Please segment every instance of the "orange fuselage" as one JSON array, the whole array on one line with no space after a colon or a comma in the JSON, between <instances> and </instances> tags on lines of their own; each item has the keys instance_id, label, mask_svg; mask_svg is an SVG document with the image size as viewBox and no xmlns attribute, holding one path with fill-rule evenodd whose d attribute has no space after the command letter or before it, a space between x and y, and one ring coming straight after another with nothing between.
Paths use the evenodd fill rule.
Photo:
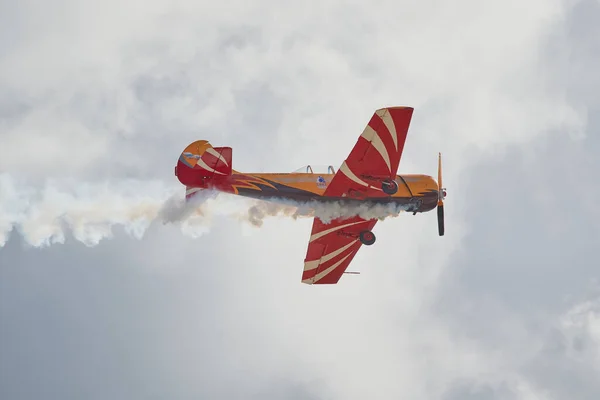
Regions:
<instances>
[{"instance_id":1,"label":"orange fuselage","mask_svg":"<svg viewBox=\"0 0 600 400\"><path fill-rule=\"evenodd\" d=\"M303 173L252 173L246 174L236 171L232 171L231 175L204 177L197 175L189 181L183 180L187 187L187 196L190 197L200 190L207 189L253 198L276 202L282 200L328 202L334 201L351 202L365 202L381 204L394 203L401 205L415 205L410 211L417 212L427 212L436 207L438 199L438 184L431 176L420 174L413 174L397 175L395 180L399 187L395 194L390 195L379 192L375 195L369 193L366 187L364 192L349 193L343 196L327 196L326 191L328 186L335 174Z\"/></svg>"},{"instance_id":2,"label":"orange fuselage","mask_svg":"<svg viewBox=\"0 0 600 400\"><path fill-rule=\"evenodd\" d=\"M373 176L365 171L357 176L343 163L338 173L330 166L327 173L315 173L309 165L305 172L277 173L242 173L232 169L232 147L212 147L207 140L199 140L188 145L182 153L175 169L175 174L181 183L186 186L186 198L191 198L200 190L209 189L232 194L271 201L331 202L356 203L395 204L400 205L413 212L427 212L436 207L439 199L439 188L437 183L431 176L420 174L395 175L394 180L388 176ZM386 193L382 185L383 179L391 183L395 182L396 189Z\"/></svg>"}]
</instances>

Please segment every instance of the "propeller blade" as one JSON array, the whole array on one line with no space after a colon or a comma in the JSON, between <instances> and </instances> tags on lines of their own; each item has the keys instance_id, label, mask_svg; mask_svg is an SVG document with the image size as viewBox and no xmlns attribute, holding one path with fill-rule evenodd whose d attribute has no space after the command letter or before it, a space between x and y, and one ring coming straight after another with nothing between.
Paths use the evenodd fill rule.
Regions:
<instances>
[{"instance_id":1,"label":"propeller blade","mask_svg":"<svg viewBox=\"0 0 600 400\"><path fill-rule=\"evenodd\" d=\"M444 198L444 190L442 184L442 172L441 153L439 153L438 158L438 197L437 210L438 228L439 236L443 236L445 231L444 208L443 200Z\"/></svg>"},{"instance_id":2,"label":"propeller blade","mask_svg":"<svg viewBox=\"0 0 600 400\"><path fill-rule=\"evenodd\" d=\"M443 195L442 174L442 168L441 157L441 153L439 153L438 160L438 191L439 195L438 200L438 206L443 205Z\"/></svg>"},{"instance_id":3,"label":"propeller blade","mask_svg":"<svg viewBox=\"0 0 600 400\"><path fill-rule=\"evenodd\" d=\"M438 228L439 236L443 236L445 231L444 210L444 206L442 205L438 205L437 210Z\"/></svg>"}]
</instances>

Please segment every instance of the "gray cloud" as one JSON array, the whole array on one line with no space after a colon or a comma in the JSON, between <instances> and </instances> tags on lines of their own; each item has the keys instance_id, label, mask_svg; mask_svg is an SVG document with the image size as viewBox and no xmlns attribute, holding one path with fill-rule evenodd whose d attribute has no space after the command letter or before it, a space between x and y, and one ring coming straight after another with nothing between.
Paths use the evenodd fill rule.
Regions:
<instances>
[{"instance_id":1,"label":"gray cloud","mask_svg":"<svg viewBox=\"0 0 600 400\"><path fill-rule=\"evenodd\" d=\"M462 247L448 262L443 277L445 284L438 294L437 308L460 337L466 336L498 356L502 365L545 393L546 398L596 398L600 391L596 378L598 361L597 308L599 274L595 254L600 233L596 225L600 218L596 204L595 174L600 166L597 159L600 102L590 94L599 90L592 71L598 63L595 49L598 45L596 24L589 24L590 19L600 14L600 8L596 2L578 2L569 14L563 32L556 34L552 49L570 49L552 53L556 62L549 67L557 70L557 79L563 82L568 101L587 112L587 123L584 135L568 130L553 131L525 146L512 146L499 156L482 159L464 179L468 183L464 191L472 197L464 211L470 223ZM499 395L498 389L485 396ZM503 378L497 377L495 381L499 385Z\"/></svg>"},{"instance_id":2,"label":"gray cloud","mask_svg":"<svg viewBox=\"0 0 600 400\"><path fill-rule=\"evenodd\" d=\"M26 179L41 192L46 179L94 184L108 180L117 187L130 177L151 194L155 187L177 188L172 169L176 158L186 144L199 138L234 147L234 165L241 170L292 170L306 163L340 164L375 108L405 103L417 108L400 170L435 174L436 151L443 150L448 197L448 236L436 238L435 215L404 216L377 225L378 246L362 249L351 267L363 275L346 277L337 287L317 288L299 284L310 220L268 219L259 230L215 214L208 233L194 240L175 226L154 222L138 242L117 228L112 239L86 248L66 231L66 242L42 249L26 247L15 233L0 252L0 398L26 398L300 398L593 398L599 391L592 377L597 365L594 248L598 236L594 201L598 119L597 84L592 76L597 63L596 2L509 2L484 5L474 0L456 4L382 2L380 7L322 1L314 7L183 2L105 3L90 10L94 3L62 1L50 7L24 2L2 5L2 30L9 26L17 41L0 41L0 170L13 180ZM151 199L160 205L162 190Z\"/></svg>"}]
</instances>

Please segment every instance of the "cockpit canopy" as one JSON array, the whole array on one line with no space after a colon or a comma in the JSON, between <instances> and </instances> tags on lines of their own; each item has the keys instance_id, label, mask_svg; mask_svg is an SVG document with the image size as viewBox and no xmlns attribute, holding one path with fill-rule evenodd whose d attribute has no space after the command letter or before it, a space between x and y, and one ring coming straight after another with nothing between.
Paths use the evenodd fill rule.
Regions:
<instances>
[{"instance_id":1,"label":"cockpit canopy","mask_svg":"<svg viewBox=\"0 0 600 400\"><path fill-rule=\"evenodd\" d=\"M303 166L291 172L296 173L300 173L323 174L335 174L336 170L333 166L329 165L330 166L314 164L313 165L309 164L304 166Z\"/></svg>"}]
</instances>

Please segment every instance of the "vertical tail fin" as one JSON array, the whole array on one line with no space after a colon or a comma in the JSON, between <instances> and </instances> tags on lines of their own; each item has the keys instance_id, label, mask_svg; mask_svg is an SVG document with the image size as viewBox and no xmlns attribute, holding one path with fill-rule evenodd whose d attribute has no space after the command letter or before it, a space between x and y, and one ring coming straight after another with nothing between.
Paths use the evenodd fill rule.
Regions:
<instances>
[{"instance_id":1,"label":"vertical tail fin","mask_svg":"<svg viewBox=\"0 0 600 400\"><path fill-rule=\"evenodd\" d=\"M206 179L210 179L214 177L231 175L232 171L232 147L212 147L208 141L204 140L198 140L187 146L180 156L175 169L175 173L181 183L189 187L197 187L203 185Z\"/></svg>"},{"instance_id":2,"label":"vertical tail fin","mask_svg":"<svg viewBox=\"0 0 600 400\"><path fill-rule=\"evenodd\" d=\"M226 175L232 175L232 147L215 147L207 149L207 153L214 157L214 168L219 171ZM210 157L206 160L207 164L212 166L213 161Z\"/></svg>"}]
</instances>

